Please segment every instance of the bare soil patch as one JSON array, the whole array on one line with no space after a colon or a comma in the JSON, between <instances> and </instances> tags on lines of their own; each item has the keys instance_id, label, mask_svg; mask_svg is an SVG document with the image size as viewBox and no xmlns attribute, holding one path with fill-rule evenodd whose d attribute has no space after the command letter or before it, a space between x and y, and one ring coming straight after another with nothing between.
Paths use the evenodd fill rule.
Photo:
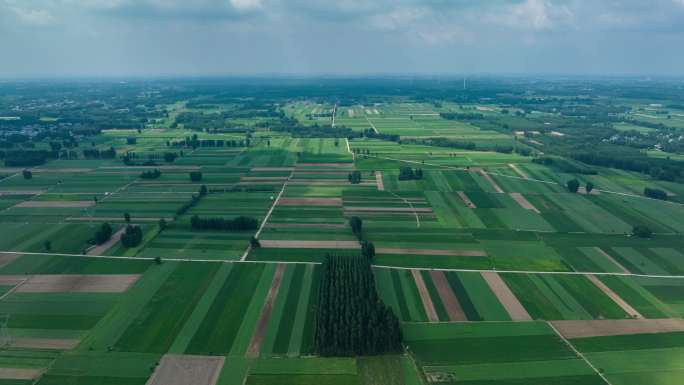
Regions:
<instances>
[{"instance_id":1,"label":"bare soil patch","mask_svg":"<svg viewBox=\"0 0 684 385\"><path fill-rule=\"evenodd\" d=\"M428 291L420 271L418 270L412 269L411 272L415 282L421 298L427 317L430 322L439 322L439 319Z\"/></svg>"},{"instance_id":2,"label":"bare soil patch","mask_svg":"<svg viewBox=\"0 0 684 385\"><path fill-rule=\"evenodd\" d=\"M267 228L284 228L282 229L291 228L328 228L343 229L348 227L347 225L341 224L312 223L268 223L264 226Z\"/></svg>"},{"instance_id":3,"label":"bare soil patch","mask_svg":"<svg viewBox=\"0 0 684 385\"><path fill-rule=\"evenodd\" d=\"M375 173L376 183L378 191L383 191L385 190L384 185L382 174L379 170Z\"/></svg>"},{"instance_id":4,"label":"bare soil patch","mask_svg":"<svg viewBox=\"0 0 684 385\"><path fill-rule=\"evenodd\" d=\"M34 200L30 201L25 201L13 206L19 208L82 208L94 206L95 202L91 200L89 201L39 201Z\"/></svg>"},{"instance_id":5,"label":"bare soil patch","mask_svg":"<svg viewBox=\"0 0 684 385\"><path fill-rule=\"evenodd\" d=\"M297 168L304 167L351 167L354 165L351 163L297 163L296 166Z\"/></svg>"},{"instance_id":6,"label":"bare soil patch","mask_svg":"<svg viewBox=\"0 0 684 385\"><path fill-rule=\"evenodd\" d=\"M397 248L376 248L376 252L380 254L396 254L419 255L441 255L445 256L468 257L487 257L487 252L480 250L452 250L430 249L419 249Z\"/></svg>"},{"instance_id":7,"label":"bare soil patch","mask_svg":"<svg viewBox=\"0 0 684 385\"><path fill-rule=\"evenodd\" d=\"M282 172L292 171L296 168L293 167L254 167L250 169L250 172L277 172L284 171Z\"/></svg>"},{"instance_id":8,"label":"bare soil patch","mask_svg":"<svg viewBox=\"0 0 684 385\"><path fill-rule=\"evenodd\" d=\"M0 268L5 266L11 263L20 257L23 254L15 253L8 253L0 252Z\"/></svg>"},{"instance_id":9,"label":"bare soil patch","mask_svg":"<svg viewBox=\"0 0 684 385\"><path fill-rule=\"evenodd\" d=\"M464 191L457 191L457 193L459 196L463 201L467 207L473 209L477 208L477 207L469 198Z\"/></svg>"},{"instance_id":10,"label":"bare soil patch","mask_svg":"<svg viewBox=\"0 0 684 385\"><path fill-rule=\"evenodd\" d=\"M457 298L451 288L443 271L431 270L430 275L437 290L441 300L449 317L450 321L467 321L467 318Z\"/></svg>"},{"instance_id":11,"label":"bare soil patch","mask_svg":"<svg viewBox=\"0 0 684 385\"><path fill-rule=\"evenodd\" d=\"M75 292L85 293L89 292L98 293L117 293L124 292L137 281L140 275L135 274L83 275L62 274L64 275L33 275L24 283L16 289L16 292L32 293Z\"/></svg>"},{"instance_id":12,"label":"bare soil patch","mask_svg":"<svg viewBox=\"0 0 684 385\"><path fill-rule=\"evenodd\" d=\"M145 385L215 385L217 382L225 361L225 357L165 354L162 358L154 373Z\"/></svg>"},{"instance_id":13,"label":"bare soil patch","mask_svg":"<svg viewBox=\"0 0 684 385\"><path fill-rule=\"evenodd\" d=\"M91 168L35 168L30 170L34 173L85 173L95 171L95 169Z\"/></svg>"},{"instance_id":14,"label":"bare soil patch","mask_svg":"<svg viewBox=\"0 0 684 385\"><path fill-rule=\"evenodd\" d=\"M491 272L482 272L481 274L495 295L506 310L513 321L530 321L533 319L512 292L497 272Z\"/></svg>"},{"instance_id":15,"label":"bare soil patch","mask_svg":"<svg viewBox=\"0 0 684 385\"><path fill-rule=\"evenodd\" d=\"M499 186L493 178L485 171L481 169L479 171L482 176L488 181L498 194L499 193L504 193L503 189Z\"/></svg>"},{"instance_id":16,"label":"bare soil patch","mask_svg":"<svg viewBox=\"0 0 684 385\"><path fill-rule=\"evenodd\" d=\"M7 196L26 195L36 195L41 194L45 191L43 190L12 190L8 191L0 191L0 196Z\"/></svg>"},{"instance_id":17,"label":"bare soil patch","mask_svg":"<svg viewBox=\"0 0 684 385\"><path fill-rule=\"evenodd\" d=\"M289 182L290 184L295 185L327 185L334 186L349 185L350 183L345 179L294 179ZM366 181L358 184L364 186L374 186L377 184L374 182Z\"/></svg>"},{"instance_id":18,"label":"bare soil patch","mask_svg":"<svg viewBox=\"0 0 684 385\"><path fill-rule=\"evenodd\" d=\"M621 319L617 320L576 320L554 321L551 322L565 338L576 338L638 334L666 333L671 332L680 332L684 331L684 319Z\"/></svg>"},{"instance_id":19,"label":"bare soil patch","mask_svg":"<svg viewBox=\"0 0 684 385\"><path fill-rule=\"evenodd\" d=\"M96 222L115 221L120 221L123 217L89 217L86 216L82 217L70 217L66 219L69 221L92 221ZM158 222L162 217L135 217L135 222ZM163 218L168 222L169 221L173 221L172 217ZM91 255L102 255L100 254L88 254Z\"/></svg>"},{"instance_id":20,"label":"bare soil patch","mask_svg":"<svg viewBox=\"0 0 684 385\"><path fill-rule=\"evenodd\" d=\"M430 208L421 208L399 207L349 207L345 206L345 211L366 212L408 212L415 213L413 212L424 213L431 213L434 211Z\"/></svg>"},{"instance_id":21,"label":"bare soil patch","mask_svg":"<svg viewBox=\"0 0 684 385\"><path fill-rule=\"evenodd\" d=\"M0 368L0 379L15 380L33 380L37 378L42 374L43 370L41 369L17 368Z\"/></svg>"},{"instance_id":22,"label":"bare soil patch","mask_svg":"<svg viewBox=\"0 0 684 385\"><path fill-rule=\"evenodd\" d=\"M319 206L342 206L342 198L281 198L278 203L279 205L294 206L304 205Z\"/></svg>"},{"instance_id":23,"label":"bare soil patch","mask_svg":"<svg viewBox=\"0 0 684 385\"><path fill-rule=\"evenodd\" d=\"M10 344L11 348L38 349L61 350L69 350L75 348L79 344L80 340L78 339L62 339L40 338L12 338Z\"/></svg>"},{"instance_id":24,"label":"bare soil patch","mask_svg":"<svg viewBox=\"0 0 684 385\"><path fill-rule=\"evenodd\" d=\"M360 244L356 241L317 241L295 240L260 240L261 247L268 248L294 248L317 249L360 249Z\"/></svg>"},{"instance_id":25,"label":"bare soil patch","mask_svg":"<svg viewBox=\"0 0 684 385\"><path fill-rule=\"evenodd\" d=\"M636 318L644 318L640 313L625 301L616 293L601 281L595 276L590 274L586 274L587 278L599 288L619 306L631 317Z\"/></svg>"},{"instance_id":26,"label":"bare soil patch","mask_svg":"<svg viewBox=\"0 0 684 385\"><path fill-rule=\"evenodd\" d=\"M510 196L523 208L534 212L540 215L540 211L533 205L520 193L509 193Z\"/></svg>"},{"instance_id":27,"label":"bare soil patch","mask_svg":"<svg viewBox=\"0 0 684 385\"><path fill-rule=\"evenodd\" d=\"M282 281L282 277L286 267L286 265L281 263L277 267L273 279L272 284L269 290L253 335L246 353L247 357L255 358L259 356L261 347L271 315L275 299L277 296Z\"/></svg>"}]
</instances>

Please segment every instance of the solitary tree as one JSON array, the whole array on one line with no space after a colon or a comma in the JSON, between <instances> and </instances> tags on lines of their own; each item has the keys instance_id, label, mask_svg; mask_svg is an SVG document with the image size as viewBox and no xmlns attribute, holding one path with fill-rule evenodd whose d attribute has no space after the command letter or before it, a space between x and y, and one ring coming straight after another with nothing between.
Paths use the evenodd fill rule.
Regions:
<instances>
[{"instance_id":1,"label":"solitary tree","mask_svg":"<svg viewBox=\"0 0 684 385\"><path fill-rule=\"evenodd\" d=\"M125 214L124 212L124 216L125 222L130 223L131 219L131 217L130 213L126 212Z\"/></svg>"},{"instance_id":2,"label":"solitary tree","mask_svg":"<svg viewBox=\"0 0 684 385\"><path fill-rule=\"evenodd\" d=\"M651 238L653 234L652 230L646 226L644 225L635 225L632 232L634 236L636 236L642 238Z\"/></svg>"},{"instance_id":3,"label":"solitary tree","mask_svg":"<svg viewBox=\"0 0 684 385\"><path fill-rule=\"evenodd\" d=\"M255 249L260 247L261 246L259 240L254 236L252 236L250 240L250 243L251 247Z\"/></svg>"},{"instance_id":4,"label":"solitary tree","mask_svg":"<svg viewBox=\"0 0 684 385\"><path fill-rule=\"evenodd\" d=\"M569 191L573 193L577 193L579 189L580 185L579 181L576 179L574 179L567 182L567 187Z\"/></svg>"},{"instance_id":5,"label":"solitary tree","mask_svg":"<svg viewBox=\"0 0 684 385\"><path fill-rule=\"evenodd\" d=\"M199 193L200 196L206 196L208 192L206 185L202 185L200 188Z\"/></svg>"},{"instance_id":6,"label":"solitary tree","mask_svg":"<svg viewBox=\"0 0 684 385\"><path fill-rule=\"evenodd\" d=\"M23 178L27 180L32 179L32 172L29 170L22 170Z\"/></svg>"},{"instance_id":7,"label":"solitary tree","mask_svg":"<svg viewBox=\"0 0 684 385\"><path fill-rule=\"evenodd\" d=\"M190 179L193 182L197 182L202 180L202 172L198 171L193 171L189 173Z\"/></svg>"},{"instance_id":8,"label":"solitary tree","mask_svg":"<svg viewBox=\"0 0 684 385\"><path fill-rule=\"evenodd\" d=\"M162 231L166 228L167 224L166 220L164 218L160 218L158 223L159 227L159 231L161 232Z\"/></svg>"},{"instance_id":9,"label":"solitary tree","mask_svg":"<svg viewBox=\"0 0 684 385\"><path fill-rule=\"evenodd\" d=\"M107 222L103 223L95 234L95 242L99 245L104 243L110 239L112 234L112 230L111 226Z\"/></svg>"},{"instance_id":10,"label":"solitary tree","mask_svg":"<svg viewBox=\"0 0 684 385\"><path fill-rule=\"evenodd\" d=\"M357 216L352 216L349 221L352 232L356 235L358 239L362 239L362 219Z\"/></svg>"},{"instance_id":11,"label":"solitary tree","mask_svg":"<svg viewBox=\"0 0 684 385\"><path fill-rule=\"evenodd\" d=\"M592 189L593 191L594 186L592 182L587 182L586 186L586 190L587 194L591 193Z\"/></svg>"},{"instance_id":12,"label":"solitary tree","mask_svg":"<svg viewBox=\"0 0 684 385\"><path fill-rule=\"evenodd\" d=\"M46 251L50 252L52 249L51 242L50 240L46 240L44 243L44 247Z\"/></svg>"}]
</instances>

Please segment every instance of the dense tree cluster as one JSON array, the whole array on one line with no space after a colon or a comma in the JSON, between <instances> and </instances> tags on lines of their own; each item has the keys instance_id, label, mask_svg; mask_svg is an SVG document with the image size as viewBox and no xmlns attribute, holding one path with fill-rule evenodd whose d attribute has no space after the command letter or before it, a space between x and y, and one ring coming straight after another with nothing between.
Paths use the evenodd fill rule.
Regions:
<instances>
[{"instance_id":1,"label":"dense tree cluster","mask_svg":"<svg viewBox=\"0 0 684 385\"><path fill-rule=\"evenodd\" d=\"M233 219L229 219L218 217L205 218L195 215L190 219L191 227L196 230L211 230L234 231L239 231L256 230L258 227L258 221L256 218L243 216L239 216Z\"/></svg>"},{"instance_id":2,"label":"dense tree cluster","mask_svg":"<svg viewBox=\"0 0 684 385\"><path fill-rule=\"evenodd\" d=\"M193 182L197 182L201 181L203 176L202 172L198 171L191 171L189 174L190 180Z\"/></svg>"},{"instance_id":3,"label":"dense tree cluster","mask_svg":"<svg viewBox=\"0 0 684 385\"><path fill-rule=\"evenodd\" d=\"M422 169L419 168L413 169L409 167L401 167L399 173L399 177L398 175L399 180L419 180L423 178L423 173Z\"/></svg>"},{"instance_id":4,"label":"dense tree cluster","mask_svg":"<svg viewBox=\"0 0 684 385\"><path fill-rule=\"evenodd\" d=\"M632 234L635 236L642 238L651 238L653 234L652 230L648 227L644 225L636 225L633 227Z\"/></svg>"},{"instance_id":5,"label":"dense tree cluster","mask_svg":"<svg viewBox=\"0 0 684 385\"><path fill-rule=\"evenodd\" d=\"M464 121L473 120L481 120L486 119L484 115L480 113L461 113L452 112L448 113L440 113L441 117L448 120L460 120Z\"/></svg>"},{"instance_id":6,"label":"dense tree cluster","mask_svg":"<svg viewBox=\"0 0 684 385\"><path fill-rule=\"evenodd\" d=\"M111 237L113 232L112 228L110 224L105 222L99 227L94 236L94 242L99 245L100 245L108 241Z\"/></svg>"},{"instance_id":7,"label":"dense tree cluster","mask_svg":"<svg viewBox=\"0 0 684 385\"><path fill-rule=\"evenodd\" d=\"M11 150L0 154L0 158L4 156L5 166L10 167L29 167L41 165L51 158L56 158L58 154L55 152L43 150Z\"/></svg>"},{"instance_id":8,"label":"dense tree cluster","mask_svg":"<svg viewBox=\"0 0 684 385\"><path fill-rule=\"evenodd\" d=\"M327 256L323 264L319 290L319 298L315 334L315 350L322 356L354 356L398 353L402 351L402 334L398 320L390 308L381 301L376 291L374 277L369 260L358 256Z\"/></svg>"},{"instance_id":9,"label":"dense tree cluster","mask_svg":"<svg viewBox=\"0 0 684 385\"><path fill-rule=\"evenodd\" d=\"M83 149L82 153L83 153L84 158L89 159L113 159L116 157L116 153L115 148L111 147L105 150L100 150L96 148L91 148Z\"/></svg>"},{"instance_id":10,"label":"dense tree cluster","mask_svg":"<svg viewBox=\"0 0 684 385\"><path fill-rule=\"evenodd\" d=\"M644 196L655 199L663 200L667 200L668 197L666 191L656 188L646 187L644 190Z\"/></svg>"},{"instance_id":11,"label":"dense tree cluster","mask_svg":"<svg viewBox=\"0 0 684 385\"><path fill-rule=\"evenodd\" d=\"M142 242L143 236L142 229L138 226L128 225L124 233L121 237L121 242L124 247L129 248L138 246Z\"/></svg>"}]
</instances>

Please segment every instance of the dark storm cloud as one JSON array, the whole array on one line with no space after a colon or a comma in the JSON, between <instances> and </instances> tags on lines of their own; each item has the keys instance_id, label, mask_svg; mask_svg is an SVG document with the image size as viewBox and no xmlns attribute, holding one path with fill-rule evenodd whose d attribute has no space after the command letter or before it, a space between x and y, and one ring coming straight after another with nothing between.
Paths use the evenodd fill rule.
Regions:
<instances>
[{"instance_id":1,"label":"dark storm cloud","mask_svg":"<svg viewBox=\"0 0 684 385\"><path fill-rule=\"evenodd\" d=\"M71 75L231 74L260 73L362 73L501 72L610 73L683 73L684 53L678 48L684 40L684 0L619 1L559 0L375 0L33 0L0 0L0 48L4 54L0 66L0 76Z\"/></svg>"}]
</instances>

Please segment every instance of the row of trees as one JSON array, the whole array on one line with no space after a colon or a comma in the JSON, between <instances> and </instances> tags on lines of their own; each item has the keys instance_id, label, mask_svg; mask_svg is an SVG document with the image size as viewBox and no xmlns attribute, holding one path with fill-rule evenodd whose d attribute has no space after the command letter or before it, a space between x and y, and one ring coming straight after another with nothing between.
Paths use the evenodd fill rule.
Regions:
<instances>
[{"instance_id":1,"label":"row of trees","mask_svg":"<svg viewBox=\"0 0 684 385\"><path fill-rule=\"evenodd\" d=\"M127 225L126 229L124 233L121 237L121 242L124 247L129 248L138 246L142 242L143 236L142 229L138 226L131 225Z\"/></svg>"},{"instance_id":2,"label":"row of trees","mask_svg":"<svg viewBox=\"0 0 684 385\"><path fill-rule=\"evenodd\" d=\"M239 216L233 219L228 219L220 217L202 218L197 215L191 216L191 227L196 230L211 230L234 231L256 230L258 227L258 221L256 218L244 216Z\"/></svg>"},{"instance_id":3,"label":"row of trees","mask_svg":"<svg viewBox=\"0 0 684 385\"><path fill-rule=\"evenodd\" d=\"M374 277L369 260L358 256L337 256L329 255L324 259L319 287L319 301L315 332L315 351L322 356L349 356L376 355L401 352L403 336L398 319L393 313L380 299L376 291Z\"/></svg>"},{"instance_id":4,"label":"row of trees","mask_svg":"<svg viewBox=\"0 0 684 385\"><path fill-rule=\"evenodd\" d=\"M374 244L366 239L363 230L363 223L362 219L357 216L352 216L349 221L350 226L353 233L357 238L362 248L362 254L366 259L370 260L374 258L375 254L375 249Z\"/></svg>"}]
</instances>

